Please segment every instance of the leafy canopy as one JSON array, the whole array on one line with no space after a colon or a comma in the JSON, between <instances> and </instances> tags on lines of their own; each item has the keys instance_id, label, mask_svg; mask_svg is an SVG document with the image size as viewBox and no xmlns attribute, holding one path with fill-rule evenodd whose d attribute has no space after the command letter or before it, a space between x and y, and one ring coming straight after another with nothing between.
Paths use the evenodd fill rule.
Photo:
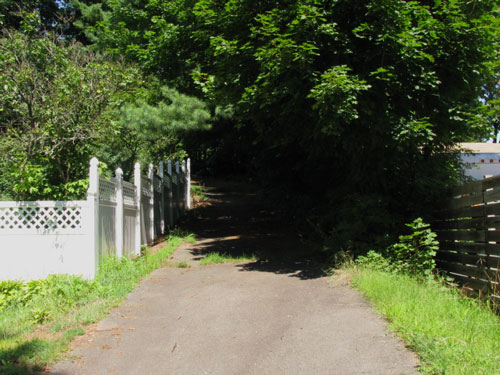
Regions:
<instances>
[{"instance_id":1,"label":"leafy canopy","mask_svg":"<svg viewBox=\"0 0 500 375\"><path fill-rule=\"evenodd\" d=\"M404 222L421 215L428 216L436 200L447 187L455 183L458 176L456 158L450 151L455 142L480 138L489 134L479 100L491 82L498 82L499 40L499 3L495 0L470 1L338 0L304 0L284 1L216 0L169 1L163 0L103 1L107 8L102 19L85 29L95 37L97 47L140 64L144 69L185 92L196 93L222 110L229 109L232 114L217 147L210 147L218 153L236 155L225 159L246 167L300 194L304 207L309 207L307 214L321 230L343 246L363 247L363 242L386 241L382 233L391 232ZM239 145L237 154L232 153L235 142Z\"/></svg>"},{"instance_id":2,"label":"leafy canopy","mask_svg":"<svg viewBox=\"0 0 500 375\"><path fill-rule=\"evenodd\" d=\"M98 156L109 168L123 167L126 178L131 178L134 161L149 162L176 155L186 156L178 137L180 132L205 127L210 115L202 102L161 85L154 77L145 77L136 65L124 62L86 48L79 43L44 28L39 12L25 13L18 28L2 28L0 38L0 151L5 157L0 160L0 197L4 199L62 199L83 197L87 186L88 162L92 156Z\"/></svg>"},{"instance_id":3,"label":"leafy canopy","mask_svg":"<svg viewBox=\"0 0 500 375\"><path fill-rule=\"evenodd\" d=\"M106 144L119 151L121 160L130 160L137 155L167 153L189 151L211 166L221 164L257 174L264 180L288 190L291 203L306 210L299 215L338 246L360 249L375 242L389 243L385 233L398 231L403 223L419 216L427 218L446 188L456 183L459 173L456 156L450 151L456 142L487 137L491 131L488 121L496 115L497 101L491 94L485 108L478 99L494 92L499 80L500 26L498 1L432 0L405 1L401 0L295 0L291 1L243 0L80 0L69 3L76 19L73 25L84 33L86 42L93 43L92 48L137 65L158 80L118 112L101 146ZM206 122L206 109L194 100L160 92L163 85L176 88L181 94L194 94L208 102L210 111L218 114L209 137L192 131L178 133L176 115L185 113L184 124L190 129ZM47 71L47 83L71 66L70 62L59 65L54 74ZM29 64L46 66L43 52ZM118 139L125 139L131 146L121 153ZM13 105L9 116L26 107L22 105ZM164 134L160 142L152 142L152 134ZM135 136L142 140L141 146L133 146ZM169 101L180 103L175 111ZM77 134L89 134L86 128ZM104 81L114 76L104 74Z\"/></svg>"}]
</instances>

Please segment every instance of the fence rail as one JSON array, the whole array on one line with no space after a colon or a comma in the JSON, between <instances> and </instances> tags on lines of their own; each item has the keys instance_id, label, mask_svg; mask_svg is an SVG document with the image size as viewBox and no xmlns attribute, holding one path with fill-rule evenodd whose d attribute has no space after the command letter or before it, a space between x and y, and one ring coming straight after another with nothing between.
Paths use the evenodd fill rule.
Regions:
<instances>
[{"instance_id":1,"label":"fence rail","mask_svg":"<svg viewBox=\"0 0 500 375\"><path fill-rule=\"evenodd\" d=\"M486 179L472 182L456 188L451 193L452 198L448 200L436 214L437 219L432 223L432 228L437 233L440 246L436 256L436 263L439 268L446 271L458 282L467 288L480 294L489 295L498 301L499 295L500 251L500 175Z\"/></svg>"},{"instance_id":2,"label":"fence rail","mask_svg":"<svg viewBox=\"0 0 500 375\"><path fill-rule=\"evenodd\" d=\"M164 166L161 162L156 171L153 165L149 165L147 176L142 175L140 163L135 165L134 176L134 184L123 180L123 173L119 167L115 173L115 177L106 178L98 174L98 161L95 157L90 164L87 200L73 201L0 202L0 279L21 279L26 280L43 278L55 273L79 274L89 279L94 278L100 260L103 256L115 254L119 257L139 255L143 244L149 244L166 233L190 205L190 161L176 162L174 170L169 160L164 174Z\"/></svg>"}]
</instances>

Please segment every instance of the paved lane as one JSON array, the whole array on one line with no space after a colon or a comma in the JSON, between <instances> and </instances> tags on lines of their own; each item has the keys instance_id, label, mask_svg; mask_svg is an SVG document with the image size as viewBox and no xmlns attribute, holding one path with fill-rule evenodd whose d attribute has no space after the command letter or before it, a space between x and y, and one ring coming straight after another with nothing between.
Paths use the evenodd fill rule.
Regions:
<instances>
[{"instance_id":1,"label":"paved lane","mask_svg":"<svg viewBox=\"0 0 500 375\"><path fill-rule=\"evenodd\" d=\"M252 194L233 194L229 191L213 192L216 202L198 211L187 224L198 234L200 242L177 249L173 261L185 260L191 268L165 267L156 271L131 294L124 305L113 310L111 316L101 321L93 331L81 338L72 359L54 365L50 373L59 375L148 374L358 374L417 374L415 356L387 331L385 321L377 315L356 291L345 285L334 286L312 262L299 258L288 259L280 256L300 246L288 224L267 206L256 203L256 196ZM198 261L206 252L215 250L238 253L269 251L279 256L251 263L199 266Z\"/></svg>"}]
</instances>

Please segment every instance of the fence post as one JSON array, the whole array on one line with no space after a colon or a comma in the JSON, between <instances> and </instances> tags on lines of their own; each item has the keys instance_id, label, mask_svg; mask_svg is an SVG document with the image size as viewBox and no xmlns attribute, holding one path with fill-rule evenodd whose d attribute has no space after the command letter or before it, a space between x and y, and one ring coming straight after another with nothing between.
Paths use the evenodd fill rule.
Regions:
<instances>
[{"instance_id":1,"label":"fence post","mask_svg":"<svg viewBox=\"0 0 500 375\"><path fill-rule=\"evenodd\" d=\"M165 232L165 217L164 186L164 165L163 161L160 161L159 166L159 176L161 181L160 186L161 186L160 191L160 222L161 234L162 236Z\"/></svg>"},{"instance_id":2,"label":"fence post","mask_svg":"<svg viewBox=\"0 0 500 375\"><path fill-rule=\"evenodd\" d=\"M135 255L141 255L141 205L142 187L141 172L141 168L140 163L136 162L134 168L134 184L136 188L136 209L135 232L135 244L134 249Z\"/></svg>"},{"instance_id":3,"label":"fence post","mask_svg":"<svg viewBox=\"0 0 500 375\"><path fill-rule=\"evenodd\" d=\"M187 210L190 210L191 208L191 195L190 191L191 179L191 159L189 158L187 159L186 184L186 188Z\"/></svg>"},{"instance_id":4,"label":"fence post","mask_svg":"<svg viewBox=\"0 0 500 375\"><path fill-rule=\"evenodd\" d=\"M172 164L171 160L168 160L167 167L167 175L168 173L170 183L169 184L168 192L169 208L168 206L169 212L169 225L172 229L175 223L173 216L173 193L172 188L173 190L172 175Z\"/></svg>"},{"instance_id":5,"label":"fence post","mask_svg":"<svg viewBox=\"0 0 500 375\"><path fill-rule=\"evenodd\" d=\"M154 168L152 163L150 163L148 167L148 177L150 180L150 198L149 207L150 229L150 234L152 242L156 239L155 235L156 235L155 231L154 212Z\"/></svg>"},{"instance_id":6,"label":"fence post","mask_svg":"<svg viewBox=\"0 0 500 375\"><path fill-rule=\"evenodd\" d=\"M121 168L117 168L115 172L116 182L116 201L115 224L115 233L116 255L120 259L123 255L123 251L124 213L123 187L123 172Z\"/></svg>"},{"instance_id":7,"label":"fence post","mask_svg":"<svg viewBox=\"0 0 500 375\"><path fill-rule=\"evenodd\" d=\"M180 192L180 165L179 161L176 161L175 166L175 170L177 182L176 187L176 215L175 213L176 220L179 218L180 214L180 199L181 201Z\"/></svg>"},{"instance_id":8,"label":"fence post","mask_svg":"<svg viewBox=\"0 0 500 375\"><path fill-rule=\"evenodd\" d=\"M91 249L90 271L89 278L92 279L95 277L98 267L99 259L99 184L98 159L94 157L90 160L89 175L89 187L87 193L87 199L89 206L89 238Z\"/></svg>"},{"instance_id":9,"label":"fence post","mask_svg":"<svg viewBox=\"0 0 500 375\"><path fill-rule=\"evenodd\" d=\"M182 213L184 214L187 208L187 190L186 192L187 179L186 177L187 175L186 160L182 160L182 164L181 168L182 174L182 190L183 188L182 195Z\"/></svg>"}]
</instances>

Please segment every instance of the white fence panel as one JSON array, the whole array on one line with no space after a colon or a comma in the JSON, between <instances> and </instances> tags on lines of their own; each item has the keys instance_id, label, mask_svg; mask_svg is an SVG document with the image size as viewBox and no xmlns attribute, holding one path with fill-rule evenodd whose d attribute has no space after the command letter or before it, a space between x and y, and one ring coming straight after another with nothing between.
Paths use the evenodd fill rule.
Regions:
<instances>
[{"instance_id":1,"label":"white fence panel","mask_svg":"<svg viewBox=\"0 0 500 375\"><path fill-rule=\"evenodd\" d=\"M123 255L130 257L135 254L135 228L136 216L137 208L131 208L125 207L124 212L124 216L123 247Z\"/></svg>"},{"instance_id":2,"label":"white fence panel","mask_svg":"<svg viewBox=\"0 0 500 375\"><path fill-rule=\"evenodd\" d=\"M116 250L116 243L115 241L116 237L114 221L116 220L115 214L116 210L116 204L109 202L104 203L100 202L99 207L99 256L109 256L115 254Z\"/></svg>"},{"instance_id":3,"label":"white fence panel","mask_svg":"<svg viewBox=\"0 0 500 375\"><path fill-rule=\"evenodd\" d=\"M115 178L106 179L98 176L98 159L92 158L90 165L87 201L0 202L0 280L16 279L27 280L44 278L51 274L62 273L79 275L92 280L97 270L99 259L106 255L128 256L139 255L141 244L150 244L172 227L185 209L190 204L186 201L190 184L190 162L182 162L182 171L177 161L175 171L172 171L172 162L168 161L168 172L164 176L162 163L158 169L159 175L155 175L153 165L149 165L148 176L142 176L139 163L135 165L134 184L123 181L121 169L117 169Z\"/></svg>"},{"instance_id":4,"label":"white fence panel","mask_svg":"<svg viewBox=\"0 0 500 375\"><path fill-rule=\"evenodd\" d=\"M92 239L88 234L91 225L89 212L91 208L88 201L43 201L41 202L0 202L0 279L19 279L28 280L44 278L51 274L63 273L82 275L86 278L93 278L95 271L95 254Z\"/></svg>"},{"instance_id":5,"label":"white fence panel","mask_svg":"<svg viewBox=\"0 0 500 375\"><path fill-rule=\"evenodd\" d=\"M99 243L99 257L114 255L116 251L116 231L115 227L117 200L116 202L116 180L114 179L107 180L103 178L100 178L99 183Z\"/></svg>"},{"instance_id":6,"label":"white fence panel","mask_svg":"<svg viewBox=\"0 0 500 375\"><path fill-rule=\"evenodd\" d=\"M154 208L154 229L155 237L158 237L162 235L164 231L163 220L164 215L162 201L162 190L163 182L161 176L154 175L153 180L153 185L154 203L155 201Z\"/></svg>"},{"instance_id":7,"label":"white fence panel","mask_svg":"<svg viewBox=\"0 0 500 375\"><path fill-rule=\"evenodd\" d=\"M125 181L123 184L124 217L123 226L123 255L131 257L135 254L136 238L136 233L135 229L138 209L137 208L136 191L136 187L135 185Z\"/></svg>"},{"instance_id":8,"label":"white fence panel","mask_svg":"<svg viewBox=\"0 0 500 375\"><path fill-rule=\"evenodd\" d=\"M179 216L179 187L178 174L175 170L172 175L172 203L171 201L172 207L172 220L174 223L178 220Z\"/></svg>"},{"instance_id":9,"label":"white fence panel","mask_svg":"<svg viewBox=\"0 0 500 375\"><path fill-rule=\"evenodd\" d=\"M162 190L163 188L162 197L163 200L165 231L167 227L171 227L174 223L172 219L172 208L171 201L172 203L171 190L171 178L168 174L164 176Z\"/></svg>"},{"instance_id":10,"label":"white fence panel","mask_svg":"<svg viewBox=\"0 0 500 375\"><path fill-rule=\"evenodd\" d=\"M153 242L153 238L154 224L153 219L151 212L154 208L151 203L153 199L153 193L154 195L151 179L146 177L142 177L141 190L141 244L150 244Z\"/></svg>"}]
</instances>

